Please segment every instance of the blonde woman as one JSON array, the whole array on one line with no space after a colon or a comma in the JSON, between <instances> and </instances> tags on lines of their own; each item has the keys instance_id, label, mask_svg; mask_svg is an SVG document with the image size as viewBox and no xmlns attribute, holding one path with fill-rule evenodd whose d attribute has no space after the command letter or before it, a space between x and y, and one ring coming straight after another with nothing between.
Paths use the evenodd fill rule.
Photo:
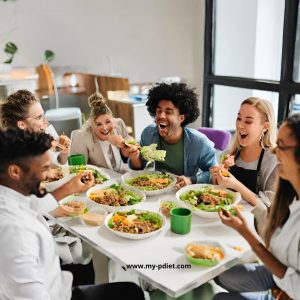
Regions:
<instances>
[{"instance_id":1,"label":"blonde woman","mask_svg":"<svg viewBox=\"0 0 300 300\"><path fill-rule=\"evenodd\" d=\"M269 207L269 205L274 193L274 184L276 180L276 167L277 163L276 158L271 149L274 147L276 139L276 126L274 116L273 108L271 103L262 99L254 97L250 97L242 102L236 120L236 132L234 136L230 154L234 156L234 165L229 168L230 176L226 177L222 171L222 167L214 167L210 169L213 183L232 189L241 193L242 198L251 204L256 207L258 198Z\"/></svg>"},{"instance_id":2,"label":"blonde woman","mask_svg":"<svg viewBox=\"0 0 300 300\"><path fill-rule=\"evenodd\" d=\"M271 205L269 214L267 208L263 205L258 205L253 212L256 218L258 223L263 230L259 232L264 241L264 244L260 242L250 229L246 221L239 211L237 217L230 215L224 211L219 212L220 218L224 224L231 227L236 230L244 237L263 264L256 264L238 265L220 275L215 281L230 293L220 293L215 296L214 300L244 299L271 300L280 299L284 300L291 299L300 299L300 199L300 114L296 114L289 117L281 126L278 133L277 145L274 151L277 157L279 163L278 168L279 180L276 195ZM274 289L271 296L270 289Z\"/></svg>"},{"instance_id":3,"label":"blonde woman","mask_svg":"<svg viewBox=\"0 0 300 300\"><path fill-rule=\"evenodd\" d=\"M118 118L114 118L110 109L106 104L106 101L100 93L95 93L88 98L88 103L91 108L90 117L82 129L72 132L70 154L82 154L85 156L88 163L94 165L114 170L123 173L128 169L124 161L130 154L130 151L136 150L125 146L125 140L130 138L123 120Z\"/></svg>"}]
</instances>

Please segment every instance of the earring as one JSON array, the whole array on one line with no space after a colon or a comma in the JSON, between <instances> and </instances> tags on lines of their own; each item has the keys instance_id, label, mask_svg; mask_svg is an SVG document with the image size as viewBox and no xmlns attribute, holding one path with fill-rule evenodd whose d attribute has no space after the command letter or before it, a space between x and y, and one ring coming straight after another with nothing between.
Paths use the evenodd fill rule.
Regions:
<instances>
[{"instance_id":1,"label":"earring","mask_svg":"<svg viewBox=\"0 0 300 300\"><path fill-rule=\"evenodd\" d=\"M265 149L264 143L262 142L264 142L264 138L265 134L266 131L262 131L259 141L262 148Z\"/></svg>"}]
</instances>

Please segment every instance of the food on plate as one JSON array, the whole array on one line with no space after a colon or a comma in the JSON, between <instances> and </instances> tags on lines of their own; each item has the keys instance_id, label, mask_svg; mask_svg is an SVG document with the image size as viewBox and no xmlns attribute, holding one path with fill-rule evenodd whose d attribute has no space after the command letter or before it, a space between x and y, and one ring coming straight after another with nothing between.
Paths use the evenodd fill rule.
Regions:
<instances>
[{"instance_id":1,"label":"food on plate","mask_svg":"<svg viewBox=\"0 0 300 300\"><path fill-rule=\"evenodd\" d=\"M211 187L207 186L202 188L198 190L191 190L187 191L180 195L181 200L195 208L205 211L212 212L216 212L221 209L229 211L233 203L233 195L228 192L221 190L215 189Z\"/></svg>"},{"instance_id":2,"label":"food on plate","mask_svg":"<svg viewBox=\"0 0 300 300\"><path fill-rule=\"evenodd\" d=\"M103 205L114 206L124 206L133 205L138 203L142 201L142 198L133 192L118 184L114 184L109 187L110 188L95 190L90 192L89 194L89 198L94 201L98 203Z\"/></svg>"},{"instance_id":3,"label":"food on plate","mask_svg":"<svg viewBox=\"0 0 300 300\"><path fill-rule=\"evenodd\" d=\"M155 231L161 228L163 223L161 218L159 214L148 211L144 211L132 210L125 212L118 212L114 213L112 217L108 223L109 228L113 230L125 233L138 234L143 234Z\"/></svg>"},{"instance_id":4,"label":"food on plate","mask_svg":"<svg viewBox=\"0 0 300 300\"><path fill-rule=\"evenodd\" d=\"M217 247L210 246L205 244L191 244L193 243L186 245L186 253L194 258L198 259L202 259L215 261L219 261L223 259L224 259L224 254L221 248Z\"/></svg>"},{"instance_id":5,"label":"food on plate","mask_svg":"<svg viewBox=\"0 0 300 300\"><path fill-rule=\"evenodd\" d=\"M174 180L169 174L163 172L161 173L150 173L141 175L125 180L125 183L132 186L136 187L142 190L151 191L163 189L167 187L171 184L172 184Z\"/></svg>"},{"instance_id":6,"label":"food on plate","mask_svg":"<svg viewBox=\"0 0 300 300\"><path fill-rule=\"evenodd\" d=\"M60 150L66 151L68 150L70 145L70 141L69 137L63 134L61 134L57 140L56 143L56 151L62 151Z\"/></svg>"},{"instance_id":7,"label":"food on plate","mask_svg":"<svg viewBox=\"0 0 300 300\"><path fill-rule=\"evenodd\" d=\"M87 172L85 171L90 171L92 172L95 179L95 184L101 184L109 179L107 178L103 175L97 170L90 167L88 167L84 165L75 165L73 166L69 166L69 171L71 174L73 173L77 174Z\"/></svg>"},{"instance_id":8,"label":"food on plate","mask_svg":"<svg viewBox=\"0 0 300 300\"><path fill-rule=\"evenodd\" d=\"M87 212L87 210L86 203L81 201L79 201L73 200L66 203L62 204L63 209L65 207L70 216L77 216L82 215Z\"/></svg>"},{"instance_id":9,"label":"food on plate","mask_svg":"<svg viewBox=\"0 0 300 300\"><path fill-rule=\"evenodd\" d=\"M93 212L87 212L87 213L81 216L81 217L86 224L88 225L95 226L99 226L104 222L105 216L101 214Z\"/></svg>"},{"instance_id":10,"label":"food on plate","mask_svg":"<svg viewBox=\"0 0 300 300\"><path fill-rule=\"evenodd\" d=\"M165 200L160 203L160 212L164 215L168 217L170 216L170 211L174 208L178 207L178 205L175 201L169 200L170 201Z\"/></svg>"},{"instance_id":11,"label":"food on plate","mask_svg":"<svg viewBox=\"0 0 300 300\"><path fill-rule=\"evenodd\" d=\"M220 156L220 166L221 168L226 170L233 166L235 163L234 159L234 155L223 153Z\"/></svg>"},{"instance_id":12,"label":"food on plate","mask_svg":"<svg viewBox=\"0 0 300 300\"><path fill-rule=\"evenodd\" d=\"M144 159L150 162L157 161L163 161L165 160L166 152L165 150L156 150L157 146L157 144L152 144L150 145L141 147L140 152Z\"/></svg>"},{"instance_id":13,"label":"food on plate","mask_svg":"<svg viewBox=\"0 0 300 300\"><path fill-rule=\"evenodd\" d=\"M52 182L57 181L63 178L64 177L64 173L61 167L57 166L58 167L51 167L47 175L45 182Z\"/></svg>"}]
</instances>

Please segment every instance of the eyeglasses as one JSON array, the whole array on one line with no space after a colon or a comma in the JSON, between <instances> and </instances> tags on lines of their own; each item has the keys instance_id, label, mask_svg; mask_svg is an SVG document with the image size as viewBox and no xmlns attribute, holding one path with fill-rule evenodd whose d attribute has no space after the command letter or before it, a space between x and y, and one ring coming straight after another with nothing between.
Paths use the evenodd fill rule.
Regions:
<instances>
[{"instance_id":1,"label":"eyeglasses","mask_svg":"<svg viewBox=\"0 0 300 300\"><path fill-rule=\"evenodd\" d=\"M296 145L284 146L277 143L275 147L274 146L274 150L275 152L278 148L279 150L284 152L297 147L299 145Z\"/></svg>"}]
</instances>

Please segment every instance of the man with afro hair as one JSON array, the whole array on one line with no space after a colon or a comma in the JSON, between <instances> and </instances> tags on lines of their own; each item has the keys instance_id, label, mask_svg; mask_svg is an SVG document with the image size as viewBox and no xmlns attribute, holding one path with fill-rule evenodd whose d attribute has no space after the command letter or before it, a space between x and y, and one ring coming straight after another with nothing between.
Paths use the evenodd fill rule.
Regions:
<instances>
[{"instance_id":1,"label":"man with afro hair","mask_svg":"<svg viewBox=\"0 0 300 300\"><path fill-rule=\"evenodd\" d=\"M212 142L209 141L206 136L194 129L185 127L197 119L200 113L198 105L198 98L196 93L184 83L170 83L172 84L161 83L150 89L146 105L150 114L154 119L155 123L148 126L143 130L140 142L141 146L147 146L151 144L157 144L157 149L166 151L165 161L155 163L156 170L169 172L178 175L177 183L177 187L181 187L193 183L208 183L210 179L209 168L217 164L214 147ZM138 150L131 157L130 164L131 168L138 170L145 168L147 162L142 159Z\"/></svg>"}]
</instances>

